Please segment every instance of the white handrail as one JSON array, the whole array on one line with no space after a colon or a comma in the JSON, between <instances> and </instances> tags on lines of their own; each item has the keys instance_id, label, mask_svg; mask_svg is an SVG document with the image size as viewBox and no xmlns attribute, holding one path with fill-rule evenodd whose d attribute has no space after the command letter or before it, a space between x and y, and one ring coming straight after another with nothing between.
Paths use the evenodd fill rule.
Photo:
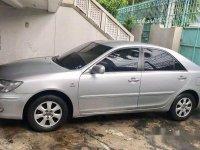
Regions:
<instances>
[{"instance_id":1,"label":"white handrail","mask_svg":"<svg viewBox=\"0 0 200 150\"><path fill-rule=\"evenodd\" d=\"M98 27L111 37L112 39L117 40L121 40L132 41L134 40L134 36L123 26L106 10L95 0L74 0L74 6L76 7L83 12L86 16L87 17L95 23L97 27Z\"/></svg>"}]
</instances>

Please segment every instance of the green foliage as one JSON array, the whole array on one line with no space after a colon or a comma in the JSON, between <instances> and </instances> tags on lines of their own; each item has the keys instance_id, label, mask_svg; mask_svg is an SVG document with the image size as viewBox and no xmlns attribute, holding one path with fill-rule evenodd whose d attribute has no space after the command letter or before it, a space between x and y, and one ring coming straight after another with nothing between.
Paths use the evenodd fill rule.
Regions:
<instances>
[{"instance_id":1,"label":"green foliage","mask_svg":"<svg viewBox=\"0 0 200 150\"><path fill-rule=\"evenodd\" d=\"M134 4L139 3L141 3L147 0L134 0Z\"/></svg>"},{"instance_id":2,"label":"green foliage","mask_svg":"<svg viewBox=\"0 0 200 150\"><path fill-rule=\"evenodd\" d=\"M125 28L131 32L134 27L136 26L137 22L135 17L133 16L128 17L125 21L124 24L123 24Z\"/></svg>"},{"instance_id":3,"label":"green foliage","mask_svg":"<svg viewBox=\"0 0 200 150\"><path fill-rule=\"evenodd\" d=\"M108 11L115 17L116 17L118 9L123 7L127 7L126 6L138 3L144 2L146 0L97 0L97 2L98 2Z\"/></svg>"},{"instance_id":4,"label":"green foliage","mask_svg":"<svg viewBox=\"0 0 200 150\"><path fill-rule=\"evenodd\" d=\"M109 12L115 17L116 17L118 9L122 7L128 6L129 2L129 0L97 0L97 2L98 2Z\"/></svg>"},{"instance_id":5,"label":"green foliage","mask_svg":"<svg viewBox=\"0 0 200 150\"><path fill-rule=\"evenodd\" d=\"M200 15L199 9L200 7L200 0L190 0L188 4L182 5L177 5L180 6L175 8L177 9L175 9L173 17L174 17L173 22L173 26L178 26L187 27L191 25L192 23L196 23L197 22Z\"/></svg>"},{"instance_id":6,"label":"green foliage","mask_svg":"<svg viewBox=\"0 0 200 150\"><path fill-rule=\"evenodd\" d=\"M128 0L128 4L131 5L138 3L144 2L146 0Z\"/></svg>"},{"instance_id":7,"label":"green foliage","mask_svg":"<svg viewBox=\"0 0 200 150\"><path fill-rule=\"evenodd\" d=\"M132 5L134 3L139 3L144 1L146 0L97 0L97 2L98 2L109 12L110 12L115 18L118 12L118 9L124 7L129 6L127 5ZM128 17L124 23L124 25L127 29L127 30L131 31L133 29L137 22L136 23L136 18L134 17Z\"/></svg>"}]
</instances>

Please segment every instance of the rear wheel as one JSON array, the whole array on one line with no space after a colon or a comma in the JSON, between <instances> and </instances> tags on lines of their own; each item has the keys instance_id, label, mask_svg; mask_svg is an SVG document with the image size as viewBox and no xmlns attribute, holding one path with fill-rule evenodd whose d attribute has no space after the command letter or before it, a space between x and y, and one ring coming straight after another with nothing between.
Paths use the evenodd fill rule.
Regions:
<instances>
[{"instance_id":1,"label":"rear wheel","mask_svg":"<svg viewBox=\"0 0 200 150\"><path fill-rule=\"evenodd\" d=\"M181 94L176 98L171 107L170 112L173 119L179 121L186 120L191 114L191 113L195 107L196 105L195 99L192 95L187 93L182 93L184 94Z\"/></svg>"},{"instance_id":2,"label":"rear wheel","mask_svg":"<svg viewBox=\"0 0 200 150\"><path fill-rule=\"evenodd\" d=\"M36 131L41 131L45 132L52 131L58 128L59 127L67 120L68 116L68 108L65 102L59 97L52 95L48 95L37 98L33 103L31 103L28 109L27 119L32 129Z\"/></svg>"}]
</instances>

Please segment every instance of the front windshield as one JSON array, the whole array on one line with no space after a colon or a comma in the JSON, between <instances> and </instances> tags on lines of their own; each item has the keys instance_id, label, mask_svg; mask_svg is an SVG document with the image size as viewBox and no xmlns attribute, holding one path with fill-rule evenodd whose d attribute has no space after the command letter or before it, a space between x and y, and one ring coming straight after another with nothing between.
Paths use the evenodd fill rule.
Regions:
<instances>
[{"instance_id":1,"label":"front windshield","mask_svg":"<svg viewBox=\"0 0 200 150\"><path fill-rule=\"evenodd\" d=\"M72 70L79 69L90 63L90 62L94 60L112 48L110 47L96 43L92 42L93 43L88 43L78 47L73 50L72 49L72 53L67 53L63 55L59 56L55 58L54 59L55 62L61 66L68 69Z\"/></svg>"}]
</instances>

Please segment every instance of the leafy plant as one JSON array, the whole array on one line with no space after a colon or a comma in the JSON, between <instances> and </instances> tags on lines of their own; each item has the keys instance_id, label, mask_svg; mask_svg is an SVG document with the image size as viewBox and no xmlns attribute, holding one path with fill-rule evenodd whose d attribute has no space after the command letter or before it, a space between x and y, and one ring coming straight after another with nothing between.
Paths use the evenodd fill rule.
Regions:
<instances>
[{"instance_id":1,"label":"leafy plant","mask_svg":"<svg viewBox=\"0 0 200 150\"><path fill-rule=\"evenodd\" d=\"M128 6L129 2L129 0L97 0L97 2L98 2L109 12L115 17L116 17L117 13L119 8L123 7Z\"/></svg>"},{"instance_id":2,"label":"leafy plant","mask_svg":"<svg viewBox=\"0 0 200 150\"><path fill-rule=\"evenodd\" d=\"M125 28L131 32L133 28L137 25L137 22L136 17L132 16L129 17L125 20L123 25L124 25Z\"/></svg>"}]
</instances>

